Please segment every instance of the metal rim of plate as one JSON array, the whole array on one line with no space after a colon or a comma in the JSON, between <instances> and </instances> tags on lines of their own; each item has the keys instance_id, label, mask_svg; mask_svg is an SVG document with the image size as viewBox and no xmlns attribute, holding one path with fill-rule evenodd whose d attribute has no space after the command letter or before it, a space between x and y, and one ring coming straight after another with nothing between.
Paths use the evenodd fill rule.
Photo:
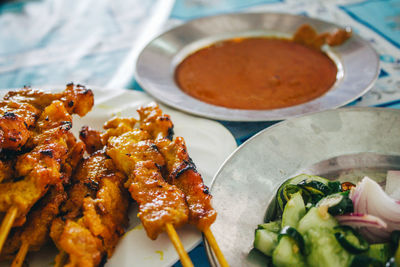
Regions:
<instances>
[{"instance_id":1,"label":"metal rim of plate","mask_svg":"<svg viewBox=\"0 0 400 267\"><path fill-rule=\"evenodd\" d=\"M234 151L221 167L215 176L210 189L213 196L213 204L218 213L217 219L211 227L219 246L229 262L235 266L249 267L266 266L265 258L252 251L254 232L258 224L262 223L270 214L268 207L279 186L287 179L301 173L320 175L329 178L339 178L339 180L356 182L366 174L373 178L380 178L379 182L384 181L388 169L400 169L400 110L384 108L342 108L320 112L286 120L264 130L247 141ZM206 240L204 240L208 257L212 266L219 266L215 256Z\"/></svg>"},{"instance_id":2,"label":"metal rim of plate","mask_svg":"<svg viewBox=\"0 0 400 267\"><path fill-rule=\"evenodd\" d=\"M317 19L294 15L275 13L233 13L196 19L174 28L160 35L150 42L141 52L137 60L135 77L143 89L162 103L188 113L213 119L232 121L274 121L339 107L349 103L367 92L376 80L379 72L379 57L369 43L355 34L341 46L330 48L326 52L338 67L338 74L337 81L329 91L320 97L306 103L290 107L270 110L250 110L232 109L208 104L190 96L179 89L174 80L174 74L175 68L185 57L201 48L216 42L236 37L267 36L290 37L301 24L308 23L319 32L327 32L338 28L340 26Z\"/></svg>"}]
</instances>

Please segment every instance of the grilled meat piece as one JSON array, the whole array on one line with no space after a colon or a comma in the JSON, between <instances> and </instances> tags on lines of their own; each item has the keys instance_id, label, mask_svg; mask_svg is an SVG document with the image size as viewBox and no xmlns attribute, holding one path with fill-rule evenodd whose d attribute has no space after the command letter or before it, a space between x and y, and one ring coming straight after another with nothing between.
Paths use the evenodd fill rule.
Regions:
<instances>
[{"instance_id":1,"label":"grilled meat piece","mask_svg":"<svg viewBox=\"0 0 400 267\"><path fill-rule=\"evenodd\" d=\"M210 203L212 198L206 185L204 185L202 177L197 171L195 165L188 154L184 139L180 137L176 137L176 139L172 141L166 139L158 140L156 144L160 152L165 157L167 172L166 179L169 183L178 187L185 195L189 208L189 223L194 224L202 231L210 226L215 221L217 214Z\"/></svg>"},{"instance_id":2,"label":"grilled meat piece","mask_svg":"<svg viewBox=\"0 0 400 267\"><path fill-rule=\"evenodd\" d=\"M163 113L162 111L156 103L150 103L148 106L140 107L137 111L140 117L140 129L148 132L154 140L165 138L171 140L174 134L173 129L173 124L171 120L169 115Z\"/></svg>"},{"instance_id":3,"label":"grilled meat piece","mask_svg":"<svg viewBox=\"0 0 400 267\"><path fill-rule=\"evenodd\" d=\"M63 188L59 189L53 187L46 196L37 203L27 217L27 222L22 227L14 228L14 230L9 236L2 252L3 257L7 258L17 253L22 244L25 243L29 245L29 250L36 251L40 249L49 239L49 230L53 220L59 212L59 206L67 198Z\"/></svg>"},{"instance_id":4,"label":"grilled meat piece","mask_svg":"<svg viewBox=\"0 0 400 267\"><path fill-rule=\"evenodd\" d=\"M44 109L54 101L58 100L62 102L69 114L77 114L81 116L85 115L92 107L94 102L93 93L91 90L85 88L84 86L69 84L63 93L49 93L33 89L26 87L22 89L8 92L0 103L0 148L11 150L20 150L32 135L37 120L41 115Z\"/></svg>"},{"instance_id":5,"label":"grilled meat piece","mask_svg":"<svg viewBox=\"0 0 400 267\"><path fill-rule=\"evenodd\" d=\"M107 153L114 161L118 169L122 170L129 178L124 186L129 189L132 197L139 205L139 216L148 236L152 239L156 239L159 234L164 231L166 224L171 224L178 227L186 223L188 218L188 211L184 196L178 188L167 183L163 178L161 171L165 163L164 159L157 149L147 132L137 129L131 129L131 130L119 136L114 136L109 139L107 143ZM120 131L115 128L115 132Z\"/></svg>"},{"instance_id":6,"label":"grilled meat piece","mask_svg":"<svg viewBox=\"0 0 400 267\"><path fill-rule=\"evenodd\" d=\"M61 251L65 251L69 257L69 263L65 266L97 266L101 262L102 258L111 256L118 241L123 233L128 220L127 216L127 212L129 201L129 196L123 185L126 176L116 170L112 161L105 155L104 151L97 151L80 163L72 179L72 186L68 192L68 199L61 209L61 217L55 220L52 225L50 234L53 240Z\"/></svg>"},{"instance_id":7,"label":"grilled meat piece","mask_svg":"<svg viewBox=\"0 0 400 267\"><path fill-rule=\"evenodd\" d=\"M0 211L5 212L13 206L18 206L18 211L19 223L24 223L24 217L35 203L39 199L46 193L50 185L54 185L61 182L61 167L64 163L68 155L68 141L70 137L68 133L72 125L72 119L60 101L54 101L50 106L46 107L41 117L38 121L36 129L36 135L32 140L33 149L29 152L18 157L15 166L15 173L17 177L23 177L23 179L16 182L8 182L0 184ZM41 122L49 117L49 123Z\"/></svg>"},{"instance_id":8,"label":"grilled meat piece","mask_svg":"<svg viewBox=\"0 0 400 267\"><path fill-rule=\"evenodd\" d=\"M204 184L201 176L197 171L195 165L189 156L184 139L181 137L177 137L173 141L170 132L173 127L172 121L164 119L169 116L164 115L159 107L154 104L138 109L140 116L140 122L139 127L142 129L147 129L152 139L154 139L159 151L165 159L167 171L165 177L167 182L179 188L184 194L189 207L189 222L195 225L201 230L208 228L215 220L217 214L211 204L211 196L208 189Z\"/></svg>"}]
</instances>

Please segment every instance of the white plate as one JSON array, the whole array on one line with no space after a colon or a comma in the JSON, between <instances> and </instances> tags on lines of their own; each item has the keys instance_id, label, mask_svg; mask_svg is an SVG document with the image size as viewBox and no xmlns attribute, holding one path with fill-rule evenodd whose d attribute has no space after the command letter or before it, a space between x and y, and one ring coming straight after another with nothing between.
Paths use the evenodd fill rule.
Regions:
<instances>
[{"instance_id":1,"label":"white plate","mask_svg":"<svg viewBox=\"0 0 400 267\"><path fill-rule=\"evenodd\" d=\"M210 185L212 179L219 167L236 147L236 143L230 132L220 124L216 122L192 116L161 106L162 110L171 116L174 126L175 136L181 136L185 139L189 153L202 175L205 185ZM178 260L178 256L166 233L161 234L155 242L148 238L136 215L137 211L135 204L130 213L130 224L127 231L118 244L112 257L107 262L106 267L143 266L152 267L170 266ZM100 131L105 121L114 116L131 116L138 117L136 111L138 107L155 101L144 93L136 91L96 88L92 88L95 96L95 106L84 118L74 117L73 126L73 131L76 136L83 125L88 125ZM27 258L31 267L48 266L53 262L56 251L54 248L49 247L37 253L30 253ZM177 231L186 250L188 251L195 247L201 241L201 233L191 226L185 226ZM40 87L46 89L63 87L47 87Z\"/></svg>"},{"instance_id":2,"label":"white plate","mask_svg":"<svg viewBox=\"0 0 400 267\"><path fill-rule=\"evenodd\" d=\"M274 36L291 37L301 24L309 24L319 32L328 32L338 28L340 26L324 21L302 16L274 13L235 13L195 19L162 34L147 45L138 57L135 77L141 86L155 98L166 104L189 113L210 118L231 121L267 121L280 120L300 115L339 107L354 100L369 90L377 78L379 71L379 57L369 43L355 34L342 45L329 49L327 53L337 65L338 69L337 81L327 93L311 101L291 107L269 110L255 110L233 109L208 104L190 96L178 88L174 79L175 67L188 55L201 48L221 40L237 37L264 36Z\"/></svg>"},{"instance_id":3,"label":"white plate","mask_svg":"<svg viewBox=\"0 0 400 267\"><path fill-rule=\"evenodd\" d=\"M347 108L321 112L297 118L287 120L266 129L250 139L236 150L223 165L216 176L211 187L211 192L214 196L214 206L219 210L219 219L211 227L213 233L229 263L233 266L247 267L266 266L266 258L252 251L255 230L258 224L263 222L266 215L270 218L272 209L267 211L268 205L275 195L278 188L285 180L300 173L314 174L329 178L355 182L366 175L380 182L384 181L388 169L400 169L400 110L371 108ZM218 266L216 259L207 245L207 251L212 266Z\"/></svg>"}]
</instances>

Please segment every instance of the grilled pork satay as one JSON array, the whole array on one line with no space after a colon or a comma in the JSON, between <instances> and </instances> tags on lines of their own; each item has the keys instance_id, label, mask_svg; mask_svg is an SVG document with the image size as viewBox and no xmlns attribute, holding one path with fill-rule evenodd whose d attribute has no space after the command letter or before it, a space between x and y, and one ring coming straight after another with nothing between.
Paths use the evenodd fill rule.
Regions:
<instances>
[{"instance_id":1,"label":"grilled pork satay","mask_svg":"<svg viewBox=\"0 0 400 267\"><path fill-rule=\"evenodd\" d=\"M31 151L19 156L15 165L15 176L23 178L15 182L9 182L0 184L0 212L6 212L12 207L17 207L17 217L19 218L14 225L21 225L24 221L24 217L37 200L47 192L48 186L61 183L62 179L60 170L65 161L68 156L68 145L71 139L71 134L69 131L72 126L72 118L62 101L53 101L50 105L45 108L36 124L33 136L29 141L29 147L34 147ZM81 107L75 109L80 110L89 111L86 107L87 103L83 103Z\"/></svg>"},{"instance_id":2,"label":"grilled pork satay","mask_svg":"<svg viewBox=\"0 0 400 267\"><path fill-rule=\"evenodd\" d=\"M215 221L217 213L213 208L211 204L211 196L208 189L204 184L201 175L197 172L194 164L188 154L183 138L179 137L172 141L172 130L173 126L169 118L166 120L158 106L153 104L138 110L140 117L140 127L149 131L153 139L155 139L159 150L166 160L167 171L166 180L170 183L175 185L184 192L189 208L189 222L195 225L202 231L215 254L221 266L225 267L229 266L210 229L211 224Z\"/></svg>"},{"instance_id":3,"label":"grilled pork satay","mask_svg":"<svg viewBox=\"0 0 400 267\"><path fill-rule=\"evenodd\" d=\"M14 160L0 160L0 183L4 181L4 182L8 181L14 177L14 175L13 164Z\"/></svg>"},{"instance_id":4,"label":"grilled pork satay","mask_svg":"<svg viewBox=\"0 0 400 267\"><path fill-rule=\"evenodd\" d=\"M172 141L165 139L157 140L156 144L160 152L164 157L166 161L167 171L166 180L170 183L177 186L185 195L189 208L189 223L194 224L202 231L210 227L211 224L215 221L217 214L211 204L211 196L209 193L208 187L204 185L202 177L197 171L195 165L187 153L187 149L183 138L177 137Z\"/></svg>"},{"instance_id":5,"label":"grilled pork satay","mask_svg":"<svg viewBox=\"0 0 400 267\"><path fill-rule=\"evenodd\" d=\"M93 92L82 86L76 86L69 84L64 92L60 93L46 93L41 91L28 88L8 92L0 103L0 149L17 150L21 149L31 136L35 127L35 123L42 113L45 107L46 107L56 100L62 101L67 110L70 114L74 113L83 116L90 110L93 105Z\"/></svg>"},{"instance_id":6,"label":"grilled pork satay","mask_svg":"<svg viewBox=\"0 0 400 267\"><path fill-rule=\"evenodd\" d=\"M140 119L140 129L147 131L153 140L168 138L166 139L172 140L174 134L173 129L173 124L171 120L169 115L163 113L156 103L150 103L149 105L141 107L136 111L139 113Z\"/></svg>"},{"instance_id":7,"label":"grilled pork satay","mask_svg":"<svg viewBox=\"0 0 400 267\"><path fill-rule=\"evenodd\" d=\"M188 154L186 146L183 137L178 137L172 141L172 133L173 125L168 115L164 115L159 107L155 104L151 104L138 110L140 117L140 128L148 131L155 142L160 152L165 157L167 173L166 179L169 183L177 186L185 194L187 202L189 206L189 222L195 225L202 231L210 226L215 220L217 215L211 204L211 196L208 189L204 184L201 176L197 171L195 165Z\"/></svg>"},{"instance_id":8,"label":"grilled pork satay","mask_svg":"<svg viewBox=\"0 0 400 267\"><path fill-rule=\"evenodd\" d=\"M94 130L87 126L83 126L79 134L79 138L85 143L87 152L90 154L102 149L104 146L102 139L101 133L98 131Z\"/></svg>"},{"instance_id":9,"label":"grilled pork satay","mask_svg":"<svg viewBox=\"0 0 400 267\"><path fill-rule=\"evenodd\" d=\"M139 204L139 217L149 237L154 240L160 233L164 231L167 224L178 227L186 223L188 218L188 212L183 193L176 187L167 183L162 177L161 170L165 163L164 159L157 149L147 132L137 129L131 129L131 130L118 136L111 136L107 142L107 153L114 161L118 169L122 170L128 177L128 179L125 185L129 190L133 199ZM116 128L114 132L118 131Z\"/></svg>"},{"instance_id":10,"label":"grilled pork satay","mask_svg":"<svg viewBox=\"0 0 400 267\"><path fill-rule=\"evenodd\" d=\"M68 199L61 209L62 216L53 222L50 235L60 250L65 252L69 256L69 260L67 266L95 266L99 265L102 259L111 256L116 244L120 237L124 232L123 228L127 223L128 196L126 191L123 187L125 176L116 170L112 161L105 155L104 151L97 151L81 163L73 177L72 182L73 184L68 193Z\"/></svg>"},{"instance_id":11,"label":"grilled pork satay","mask_svg":"<svg viewBox=\"0 0 400 267\"><path fill-rule=\"evenodd\" d=\"M148 132L134 128L137 122L134 118L114 118L105 123L104 127L107 131L103 133L84 127L80 133L80 137L94 147L99 147L107 143L107 153L113 160L119 170L121 170L129 177L124 186L129 189L132 197L139 205L139 212L138 217L140 218L148 236L152 239L156 239L159 234L165 230L165 225L169 223L176 227L178 227L186 223L188 218L188 210L182 192L175 187L170 185L164 181L161 171L165 163L163 158L156 148Z\"/></svg>"},{"instance_id":12,"label":"grilled pork satay","mask_svg":"<svg viewBox=\"0 0 400 267\"><path fill-rule=\"evenodd\" d=\"M29 246L29 250L36 251L40 249L48 240L49 229L52 221L59 212L59 205L66 199L66 195L62 187L60 188L53 187L44 198L39 201L37 205L35 205L32 211L28 214L26 223L22 227L16 228L16 230L10 234L6 242L2 255L14 255L24 243Z\"/></svg>"},{"instance_id":13,"label":"grilled pork satay","mask_svg":"<svg viewBox=\"0 0 400 267\"><path fill-rule=\"evenodd\" d=\"M94 102L93 93L89 88L88 90L85 86L79 85L74 85L73 83L67 84L67 85L65 90L59 93L48 92L30 88L31 87L25 87L21 89L13 91L9 91L4 97L4 101L29 104L41 110L43 110L46 106L50 105L53 101L58 100L62 101L67 110L71 114L77 114L80 116L84 116L87 112L91 110Z\"/></svg>"},{"instance_id":14,"label":"grilled pork satay","mask_svg":"<svg viewBox=\"0 0 400 267\"><path fill-rule=\"evenodd\" d=\"M15 253L20 247L23 242L29 245L29 250L38 250L48 239L49 228L52 221L58 213L58 206L67 198L63 186L58 185L51 188L50 192L35 205L27 216L27 222L21 227L16 229L13 234L8 237L5 248L2 252L3 255L10 255ZM81 142L76 142L75 138L71 134L68 146L69 152L66 160L62 167L62 179L65 184L69 182L72 172L76 167L82 158L85 150L85 145Z\"/></svg>"},{"instance_id":15,"label":"grilled pork satay","mask_svg":"<svg viewBox=\"0 0 400 267\"><path fill-rule=\"evenodd\" d=\"M38 135L33 138L32 143L34 147L33 150L18 157L15 167L16 176L23 178L16 182L9 182L0 184L0 211L7 212L11 207L16 206L18 210L18 217L23 218L38 199L46 193L49 185L60 183L61 179L61 166L67 157L68 147L67 141L69 137L68 133L71 127L72 118L66 111L62 103L58 101L56 101L46 108L37 124ZM39 126L47 118L52 123L44 123Z\"/></svg>"}]
</instances>

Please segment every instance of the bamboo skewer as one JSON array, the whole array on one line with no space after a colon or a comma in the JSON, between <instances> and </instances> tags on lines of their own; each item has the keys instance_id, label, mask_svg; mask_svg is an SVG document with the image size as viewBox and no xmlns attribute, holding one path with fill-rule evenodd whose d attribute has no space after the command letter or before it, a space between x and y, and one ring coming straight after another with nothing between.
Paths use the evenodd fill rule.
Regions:
<instances>
[{"instance_id":1,"label":"bamboo skewer","mask_svg":"<svg viewBox=\"0 0 400 267\"><path fill-rule=\"evenodd\" d=\"M25 242L23 242L18 252L11 265L11 267L21 267L24 261L26 256L29 249L29 243Z\"/></svg>"},{"instance_id":2,"label":"bamboo skewer","mask_svg":"<svg viewBox=\"0 0 400 267\"><path fill-rule=\"evenodd\" d=\"M181 263L183 267L194 267L194 266L190 258L184 248L175 229L172 224L168 223L166 225L166 231L178 254L180 258Z\"/></svg>"},{"instance_id":3,"label":"bamboo skewer","mask_svg":"<svg viewBox=\"0 0 400 267\"><path fill-rule=\"evenodd\" d=\"M222 267L229 267L229 265L224 256L218 245L212 232L210 229L211 228L206 228L203 232L216 257L218 261Z\"/></svg>"},{"instance_id":4,"label":"bamboo skewer","mask_svg":"<svg viewBox=\"0 0 400 267\"><path fill-rule=\"evenodd\" d=\"M10 230L16 218L18 212L18 208L16 206L12 206L7 212L5 217L4 218L0 228L0 252L1 254L2 248L6 240Z\"/></svg>"},{"instance_id":5,"label":"bamboo skewer","mask_svg":"<svg viewBox=\"0 0 400 267\"><path fill-rule=\"evenodd\" d=\"M67 257L67 256L66 252L62 250L56 257L54 267L60 267L64 266L64 262L66 261Z\"/></svg>"}]
</instances>

